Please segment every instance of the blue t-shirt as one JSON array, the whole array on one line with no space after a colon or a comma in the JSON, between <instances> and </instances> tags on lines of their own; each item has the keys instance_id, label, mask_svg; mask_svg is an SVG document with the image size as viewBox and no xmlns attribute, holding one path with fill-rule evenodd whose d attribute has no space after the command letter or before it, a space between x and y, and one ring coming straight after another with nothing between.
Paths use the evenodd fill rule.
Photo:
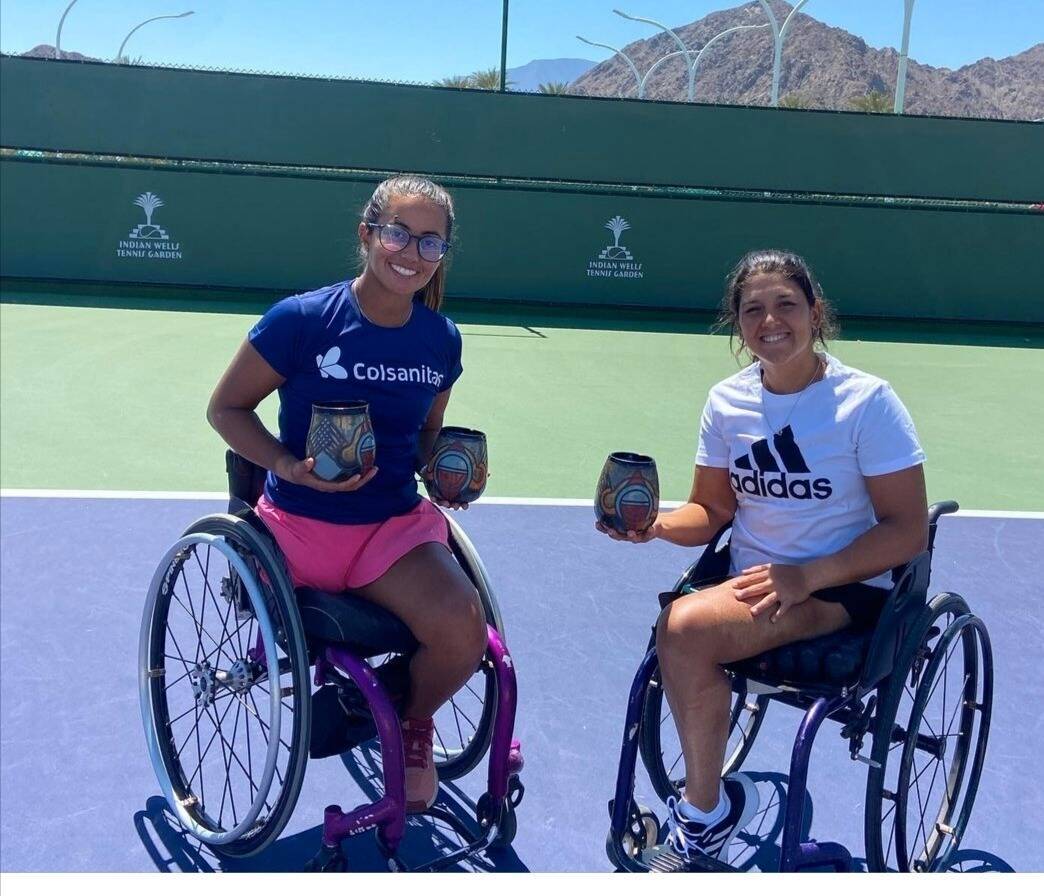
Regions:
<instances>
[{"instance_id":1,"label":"blue t-shirt","mask_svg":"<svg viewBox=\"0 0 1044 896\"><path fill-rule=\"evenodd\" d=\"M269 472L264 493L274 505L290 513L336 523L374 523L408 512L420 502L414 474L420 429L438 393L448 390L461 374L462 337L452 321L415 300L410 319L401 327L381 327L370 322L360 311L350 281L284 299L273 306L249 332L249 342L285 381L279 389L279 439L295 457L304 458L313 402L367 400L376 443L377 475L359 491L328 494L283 480Z\"/></svg>"}]
</instances>

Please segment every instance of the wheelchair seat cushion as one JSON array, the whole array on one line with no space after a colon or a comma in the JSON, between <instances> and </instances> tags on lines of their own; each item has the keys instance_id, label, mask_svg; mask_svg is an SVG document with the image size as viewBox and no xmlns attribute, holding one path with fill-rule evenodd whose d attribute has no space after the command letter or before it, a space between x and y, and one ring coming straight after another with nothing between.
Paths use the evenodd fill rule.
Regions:
<instances>
[{"instance_id":1,"label":"wheelchair seat cushion","mask_svg":"<svg viewBox=\"0 0 1044 896\"><path fill-rule=\"evenodd\" d=\"M303 587L296 589L297 601L306 637L309 642L320 642L342 647L364 658L385 653L409 653L416 649L417 641L403 621L393 614L370 601L350 592L334 594Z\"/></svg>"},{"instance_id":2,"label":"wheelchair seat cushion","mask_svg":"<svg viewBox=\"0 0 1044 896\"><path fill-rule=\"evenodd\" d=\"M864 629L847 628L821 637L787 644L747 659L727 664L726 668L749 679L770 684L784 684L800 686L826 686L830 688L853 687L858 685L873 633Z\"/></svg>"}]
</instances>

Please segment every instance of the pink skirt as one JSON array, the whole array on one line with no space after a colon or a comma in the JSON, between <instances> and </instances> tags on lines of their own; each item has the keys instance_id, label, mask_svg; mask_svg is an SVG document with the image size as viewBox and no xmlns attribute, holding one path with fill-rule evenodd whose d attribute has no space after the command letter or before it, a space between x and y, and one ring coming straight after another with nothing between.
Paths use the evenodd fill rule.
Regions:
<instances>
[{"instance_id":1,"label":"pink skirt","mask_svg":"<svg viewBox=\"0 0 1044 896\"><path fill-rule=\"evenodd\" d=\"M448 547L448 523L441 511L425 498L410 512L377 523L365 524L338 524L291 514L276 507L262 494L255 511L271 532L285 557L294 587L308 587L331 593L357 589L378 579L396 562L417 546L431 541Z\"/></svg>"}]
</instances>

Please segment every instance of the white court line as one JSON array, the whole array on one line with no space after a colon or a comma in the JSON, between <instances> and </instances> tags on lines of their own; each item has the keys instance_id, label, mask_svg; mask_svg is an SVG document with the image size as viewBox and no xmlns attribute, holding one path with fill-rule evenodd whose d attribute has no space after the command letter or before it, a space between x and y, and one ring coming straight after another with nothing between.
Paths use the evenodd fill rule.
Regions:
<instances>
[{"instance_id":1,"label":"white court line","mask_svg":"<svg viewBox=\"0 0 1044 896\"><path fill-rule=\"evenodd\" d=\"M95 490L30 489L5 488L0 490L0 498L101 499L172 500L202 500L227 501L227 492ZM569 507L592 507L593 499L579 498L540 498L483 496L476 504ZM1044 520L1044 511L1012 511L961 509L954 515L965 517ZM676 501L661 501L660 506L666 508L676 508L684 502Z\"/></svg>"}]
</instances>

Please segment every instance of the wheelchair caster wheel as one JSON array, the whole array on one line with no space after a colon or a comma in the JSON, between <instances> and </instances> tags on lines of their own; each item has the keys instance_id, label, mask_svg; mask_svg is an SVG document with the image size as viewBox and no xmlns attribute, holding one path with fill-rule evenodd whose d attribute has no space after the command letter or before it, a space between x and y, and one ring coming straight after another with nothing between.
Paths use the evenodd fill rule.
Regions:
<instances>
[{"instance_id":1,"label":"wheelchair caster wheel","mask_svg":"<svg viewBox=\"0 0 1044 896\"><path fill-rule=\"evenodd\" d=\"M494 806L492 798L487 792L478 801L476 813L478 822L483 831L487 830L492 824L496 823L498 828L497 836L490 845L490 848L497 849L507 848L513 841L517 833L517 818L514 807L509 798L504 800L498 808Z\"/></svg>"},{"instance_id":2,"label":"wheelchair caster wheel","mask_svg":"<svg viewBox=\"0 0 1044 896\"><path fill-rule=\"evenodd\" d=\"M660 823L656 815L647 807L640 804L634 805L629 827L621 836L619 845L630 858L637 858L643 850L656 846L659 841L660 829ZM612 860L612 831L607 836L607 852Z\"/></svg>"},{"instance_id":3,"label":"wheelchair caster wheel","mask_svg":"<svg viewBox=\"0 0 1044 896\"><path fill-rule=\"evenodd\" d=\"M341 873L347 871L347 860L340 846L329 847L324 844L319 851L305 866L304 872Z\"/></svg>"}]
</instances>

